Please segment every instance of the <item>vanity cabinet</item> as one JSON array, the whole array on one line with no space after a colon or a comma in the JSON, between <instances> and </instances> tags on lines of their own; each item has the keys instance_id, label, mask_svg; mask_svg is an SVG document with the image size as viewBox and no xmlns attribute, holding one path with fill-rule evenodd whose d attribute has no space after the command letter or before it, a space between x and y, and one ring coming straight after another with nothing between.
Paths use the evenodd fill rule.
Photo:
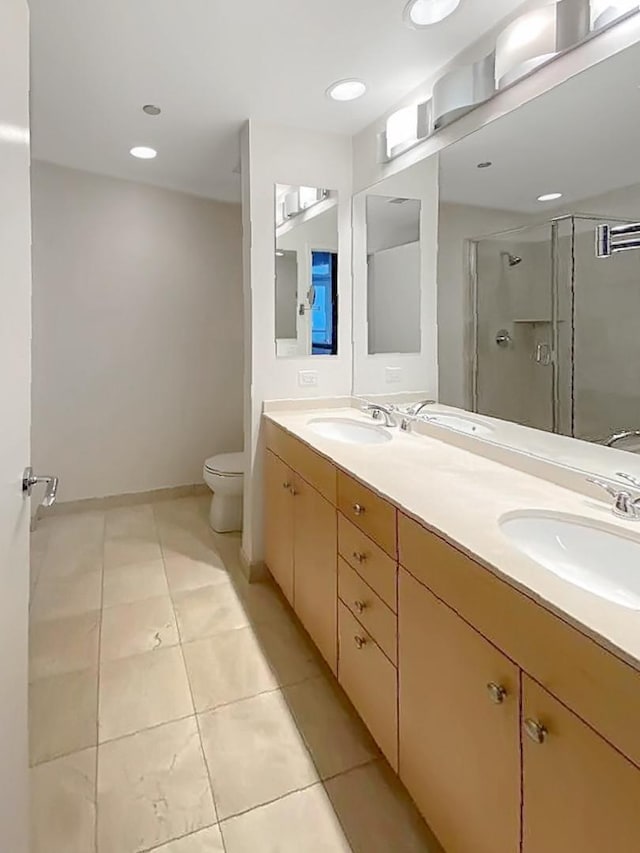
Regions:
<instances>
[{"instance_id":1,"label":"vanity cabinet","mask_svg":"<svg viewBox=\"0 0 640 853\"><path fill-rule=\"evenodd\" d=\"M640 848L640 771L580 719L525 674L523 678L523 853L628 853L636 853Z\"/></svg>"},{"instance_id":2,"label":"vanity cabinet","mask_svg":"<svg viewBox=\"0 0 640 853\"><path fill-rule=\"evenodd\" d=\"M266 507L264 531L265 541L265 560L274 578L289 602L294 605L294 517L293 498L294 480L293 471L278 457L267 449L265 456L265 469L264 473L265 485L264 498Z\"/></svg>"},{"instance_id":3,"label":"vanity cabinet","mask_svg":"<svg viewBox=\"0 0 640 853\"><path fill-rule=\"evenodd\" d=\"M507 658L402 568L399 577L399 775L448 853L517 853L520 841L520 692L518 667Z\"/></svg>"},{"instance_id":4,"label":"vanity cabinet","mask_svg":"<svg viewBox=\"0 0 640 853\"><path fill-rule=\"evenodd\" d=\"M265 548L267 565L391 765L395 769L447 853L636 853L640 850L640 672L591 637L414 519L268 419L265 423Z\"/></svg>"}]
</instances>

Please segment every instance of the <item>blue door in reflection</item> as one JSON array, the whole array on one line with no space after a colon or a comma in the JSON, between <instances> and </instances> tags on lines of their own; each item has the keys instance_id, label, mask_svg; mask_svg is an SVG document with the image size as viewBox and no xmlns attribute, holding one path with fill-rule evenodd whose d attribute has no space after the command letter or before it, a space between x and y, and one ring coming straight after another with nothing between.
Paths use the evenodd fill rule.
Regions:
<instances>
[{"instance_id":1,"label":"blue door in reflection","mask_svg":"<svg viewBox=\"0 0 640 853\"><path fill-rule=\"evenodd\" d=\"M322 354L333 355L337 354L337 254L323 251L312 251L312 282L314 297L311 315L312 321L312 354Z\"/></svg>"}]
</instances>

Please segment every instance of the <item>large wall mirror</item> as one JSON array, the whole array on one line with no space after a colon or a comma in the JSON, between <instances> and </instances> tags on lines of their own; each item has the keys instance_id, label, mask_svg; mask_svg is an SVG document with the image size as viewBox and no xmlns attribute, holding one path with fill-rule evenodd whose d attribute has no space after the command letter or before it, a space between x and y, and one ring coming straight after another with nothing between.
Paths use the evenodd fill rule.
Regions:
<instances>
[{"instance_id":1,"label":"large wall mirror","mask_svg":"<svg viewBox=\"0 0 640 853\"><path fill-rule=\"evenodd\" d=\"M558 459L588 469L601 450L588 451L586 444L640 453L640 230L627 227L640 221L640 102L639 91L640 45L636 45L597 65L444 150L440 157L440 201L438 279L439 368L440 402L508 423L493 425L494 439L542 450L550 445L532 435L508 429L509 422L583 441L555 444ZM630 470L634 457L614 457L613 470ZM613 230L598 232L603 223ZM634 460L640 472L640 455Z\"/></svg>"},{"instance_id":2,"label":"large wall mirror","mask_svg":"<svg viewBox=\"0 0 640 853\"><path fill-rule=\"evenodd\" d=\"M284 185L275 186L275 343L277 357L299 357L313 355L336 356L338 349L338 194L322 188Z\"/></svg>"},{"instance_id":3,"label":"large wall mirror","mask_svg":"<svg viewBox=\"0 0 640 853\"><path fill-rule=\"evenodd\" d=\"M353 204L354 330L354 394L365 397L394 396L411 392L419 397L434 393L437 380L435 369L435 337L432 331L435 314L435 284L438 168L435 158L420 163L400 173L387 178L355 196Z\"/></svg>"}]
</instances>

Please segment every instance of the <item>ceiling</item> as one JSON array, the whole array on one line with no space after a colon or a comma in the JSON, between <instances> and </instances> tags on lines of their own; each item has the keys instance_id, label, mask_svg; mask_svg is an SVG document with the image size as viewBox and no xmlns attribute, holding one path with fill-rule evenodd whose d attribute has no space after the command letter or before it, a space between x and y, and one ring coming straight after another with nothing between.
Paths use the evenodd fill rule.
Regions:
<instances>
[{"instance_id":1,"label":"ceiling","mask_svg":"<svg viewBox=\"0 0 640 853\"><path fill-rule=\"evenodd\" d=\"M403 0L117 0L29 0L32 23L32 110L33 156L65 165L226 200L239 199L238 132L246 118L347 134L357 133L522 4L522 0L464 0L452 17L430 29L415 32L402 24ZM354 103L334 103L324 93L333 80L358 76L370 86L367 95ZM138 162L127 153L133 145L148 145L158 149L158 159ZM162 115L153 119L140 110L148 102L162 107Z\"/></svg>"},{"instance_id":2,"label":"ceiling","mask_svg":"<svg viewBox=\"0 0 640 853\"><path fill-rule=\"evenodd\" d=\"M552 212L569 207L580 210L579 202L607 192L640 183L640 45L635 45L566 82L528 104L472 134L444 151L441 156L441 198L446 201L525 213ZM564 193L562 199L554 203L539 204L537 196L555 191ZM493 167L479 170L477 163L492 160Z\"/></svg>"}]
</instances>

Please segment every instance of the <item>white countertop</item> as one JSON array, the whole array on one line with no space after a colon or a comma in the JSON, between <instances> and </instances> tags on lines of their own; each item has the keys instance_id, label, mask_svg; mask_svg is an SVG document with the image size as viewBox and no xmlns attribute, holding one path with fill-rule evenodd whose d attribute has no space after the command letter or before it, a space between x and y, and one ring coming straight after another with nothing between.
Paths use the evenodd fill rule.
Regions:
<instances>
[{"instance_id":1,"label":"white countertop","mask_svg":"<svg viewBox=\"0 0 640 853\"><path fill-rule=\"evenodd\" d=\"M525 510L557 512L592 520L640 537L640 524L616 518L612 513L610 503L598 501L483 456L480 441L477 453L462 449L441 439L394 430L392 441L379 445L349 444L320 436L308 427L308 422L315 417L341 417L371 424L371 418L352 408L285 409L265 411L265 416L304 442L459 549L591 637L640 671L640 612L604 600L561 579L517 550L501 532L498 522L504 514Z\"/></svg>"}]
</instances>

